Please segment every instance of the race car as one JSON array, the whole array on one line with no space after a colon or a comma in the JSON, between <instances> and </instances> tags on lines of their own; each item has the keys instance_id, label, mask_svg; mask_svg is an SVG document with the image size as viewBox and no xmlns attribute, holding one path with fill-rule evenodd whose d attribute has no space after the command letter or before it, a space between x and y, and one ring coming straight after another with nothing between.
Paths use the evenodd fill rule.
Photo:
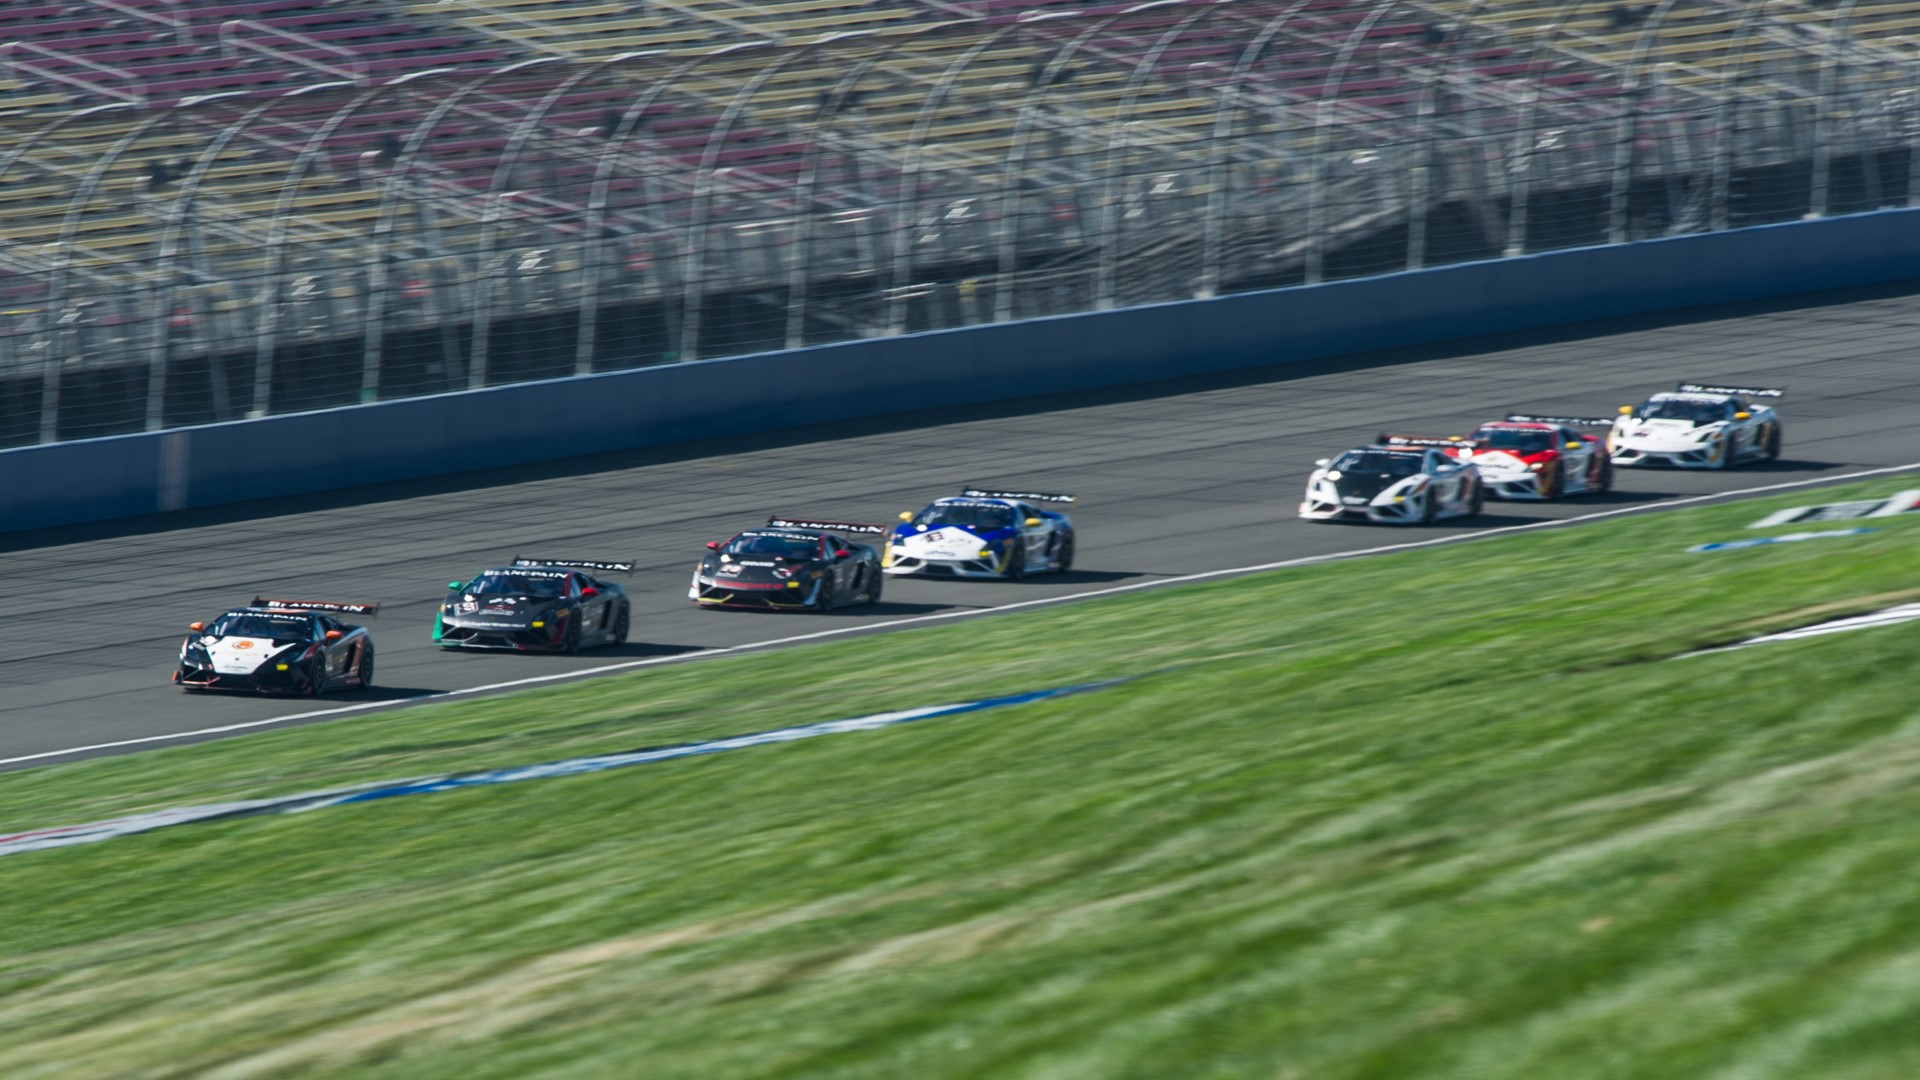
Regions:
<instances>
[{"instance_id":1,"label":"race car","mask_svg":"<svg viewBox=\"0 0 1920 1080\"><path fill-rule=\"evenodd\" d=\"M884 525L782 518L771 516L766 527L740 532L728 540L707 543L709 552L696 567L687 597L698 606L801 610L826 613L845 602L879 603L883 588L880 554L872 547L846 538L853 535L885 536Z\"/></svg>"},{"instance_id":2,"label":"race car","mask_svg":"<svg viewBox=\"0 0 1920 1080\"><path fill-rule=\"evenodd\" d=\"M1610 492L1614 475L1604 436L1584 434L1574 429L1579 426L1611 427L1612 420L1545 416L1511 413L1502 420L1481 425L1466 440L1467 447L1457 455L1476 463L1489 496L1514 500L1553 500L1568 495Z\"/></svg>"},{"instance_id":3,"label":"race car","mask_svg":"<svg viewBox=\"0 0 1920 1080\"><path fill-rule=\"evenodd\" d=\"M1777 460L1781 445L1781 422L1773 407L1751 403L1750 398L1780 398L1785 391L1779 388L1749 388L1682 382L1674 392L1655 393L1639 406L1622 406L1609 434L1608 448L1617 466L1665 465L1683 468L1723 469L1739 463Z\"/></svg>"},{"instance_id":4,"label":"race car","mask_svg":"<svg viewBox=\"0 0 1920 1080\"><path fill-rule=\"evenodd\" d=\"M959 496L939 499L917 513L901 512L902 523L894 528L885 560L886 574L986 579L1018 579L1029 573L1045 571L1065 572L1071 569L1075 558L1075 531L1066 513L1042 508L1037 504L1073 505L1076 495L995 490L968 486Z\"/></svg>"},{"instance_id":5,"label":"race car","mask_svg":"<svg viewBox=\"0 0 1920 1080\"><path fill-rule=\"evenodd\" d=\"M337 615L376 617L379 604L255 598L249 606L231 609L209 622L191 622L189 635L182 643L173 682L188 691L223 690L318 695L334 688L373 686L375 653L368 629L344 622Z\"/></svg>"},{"instance_id":6,"label":"race car","mask_svg":"<svg viewBox=\"0 0 1920 1080\"><path fill-rule=\"evenodd\" d=\"M433 639L441 647L572 653L595 645L618 645L627 641L630 625L630 605L623 587L586 573L631 573L631 562L515 557L509 566L486 569L467 582L453 581L434 622Z\"/></svg>"},{"instance_id":7,"label":"race car","mask_svg":"<svg viewBox=\"0 0 1920 1080\"><path fill-rule=\"evenodd\" d=\"M1481 512L1486 492L1475 459L1461 456L1462 439L1383 434L1376 445L1352 449L1333 459L1319 459L1307 483L1306 494L1299 507L1299 516L1312 521L1357 520L1386 524L1425 524L1447 518L1471 516Z\"/></svg>"}]
</instances>

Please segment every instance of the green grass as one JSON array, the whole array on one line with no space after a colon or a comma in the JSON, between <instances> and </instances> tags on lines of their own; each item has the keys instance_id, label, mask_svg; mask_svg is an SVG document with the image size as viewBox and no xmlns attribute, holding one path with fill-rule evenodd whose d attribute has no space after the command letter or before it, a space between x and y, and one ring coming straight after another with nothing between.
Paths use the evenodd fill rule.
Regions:
<instances>
[{"instance_id":1,"label":"green grass","mask_svg":"<svg viewBox=\"0 0 1920 1080\"><path fill-rule=\"evenodd\" d=\"M0 828L64 824L129 810L614 750L1129 674L1142 677L1098 694L872 732L586 776L211 825L0 860L0 1075L26 1077L1142 1077L1914 1077L1920 1062L1920 700L1911 677L1920 624L1670 661L1697 646L1920 597L1920 514L1860 537L1696 555L1686 545L1738 536L1769 507L1846 497L1834 490L1293 570L868 639L638 673L564 687L0 776Z\"/></svg>"}]
</instances>

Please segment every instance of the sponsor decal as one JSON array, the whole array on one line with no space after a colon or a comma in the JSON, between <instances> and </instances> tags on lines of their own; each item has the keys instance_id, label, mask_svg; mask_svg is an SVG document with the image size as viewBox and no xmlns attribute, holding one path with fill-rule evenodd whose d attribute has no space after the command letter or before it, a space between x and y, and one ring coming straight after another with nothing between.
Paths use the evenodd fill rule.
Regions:
<instances>
[{"instance_id":1,"label":"sponsor decal","mask_svg":"<svg viewBox=\"0 0 1920 1080\"><path fill-rule=\"evenodd\" d=\"M1467 441L1458 437L1439 437L1398 435L1382 433L1379 440L1380 445L1395 446L1411 446L1457 448Z\"/></svg>"},{"instance_id":2,"label":"sponsor decal","mask_svg":"<svg viewBox=\"0 0 1920 1080\"><path fill-rule=\"evenodd\" d=\"M477 603L469 601L464 601L456 604L455 607L456 614L471 614L477 611L478 607Z\"/></svg>"},{"instance_id":3,"label":"sponsor decal","mask_svg":"<svg viewBox=\"0 0 1920 1080\"><path fill-rule=\"evenodd\" d=\"M1683 393L1717 395L1735 395L1756 398L1778 398L1785 395L1785 388L1754 388L1703 384L1691 382L1683 382L1677 385L1677 391Z\"/></svg>"},{"instance_id":4,"label":"sponsor decal","mask_svg":"<svg viewBox=\"0 0 1920 1080\"><path fill-rule=\"evenodd\" d=\"M321 790L273 798L176 808L82 824L0 836L0 856L98 842L182 824L264 814L312 811L334 806L457 789L556 778L880 728L1019 705L1102 690L1128 680L1112 679L954 704L925 707L740 735L722 739L481 771L405 779L379 784Z\"/></svg>"},{"instance_id":5,"label":"sponsor decal","mask_svg":"<svg viewBox=\"0 0 1920 1080\"><path fill-rule=\"evenodd\" d=\"M609 572L630 573L636 564L626 561L591 560L579 559L536 559L516 556L512 561L513 568L542 567L565 567Z\"/></svg>"},{"instance_id":6,"label":"sponsor decal","mask_svg":"<svg viewBox=\"0 0 1920 1080\"><path fill-rule=\"evenodd\" d=\"M728 564L717 567L717 576L734 576L742 573L742 566L738 564Z\"/></svg>"},{"instance_id":7,"label":"sponsor decal","mask_svg":"<svg viewBox=\"0 0 1920 1080\"><path fill-rule=\"evenodd\" d=\"M1908 490L1883 498L1788 508L1775 512L1747 527L1762 528L1787 524L1840 521L1894 516L1903 513L1920 510L1920 490Z\"/></svg>"},{"instance_id":8,"label":"sponsor decal","mask_svg":"<svg viewBox=\"0 0 1920 1080\"><path fill-rule=\"evenodd\" d=\"M1504 419L1506 422L1551 424L1569 426L1612 427L1616 418L1611 417L1601 418L1554 416L1523 414L1508 414Z\"/></svg>"},{"instance_id":9,"label":"sponsor decal","mask_svg":"<svg viewBox=\"0 0 1920 1080\"><path fill-rule=\"evenodd\" d=\"M278 599L271 599L255 597L252 606L271 610L313 612L331 612L371 616L377 615L380 605L376 603L364 603Z\"/></svg>"},{"instance_id":10,"label":"sponsor decal","mask_svg":"<svg viewBox=\"0 0 1920 1080\"><path fill-rule=\"evenodd\" d=\"M1687 548L1692 552L1705 552L1740 549L1772 544L1852 536L1877 531L1869 528L1853 528L1849 529L1785 534L1777 536L1752 538L1703 544Z\"/></svg>"},{"instance_id":11,"label":"sponsor decal","mask_svg":"<svg viewBox=\"0 0 1920 1080\"><path fill-rule=\"evenodd\" d=\"M1735 650L1770 642L1785 641L1897 624L1920 620L1920 604L1906 604L1874 613L1831 620L1805 627L1760 636L1727 646L1696 650L1682 656L1691 656Z\"/></svg>"},{"instance_id":12,"label":"sponsor decal","mask_svg":"<svg viewBox=\"0 0 1920 1080\"><path fill-rule=\"evenodd\" d=\"M804 519L793 519L775 516L769 518L768 527L829 531L876 535L885 535L889 530L888 526L876 524Z\"/></svg>"},{"instance_id":13,"label":"sponsor decal","mask_svg":"<svg viewBox=\"0 0 1920 1080\"><path fill-rule=\"evenodd\" d=\"M962 497L981 499L999 499L1068 504L1074 503L1077 499L1075 495L1055 493L1012 491L979 488L969 485L961 493Z\"/></svg>"},{"instance_id":14,"label":"sponsor decal","mask_svg":"<svg viewBox=\"0 0 1920 1080\"><path fill-rule=\"evenodd\" d=\"M254 642L245 639L232 642L231 647L237 650L249 650L254 648Z\"/></svg>"},{"instance_id":15,"label":"sponsor decal","mask_svg":"<svg viewBox=\"0 0 1920 1080\"><path fill-rule=\"evenodd\" d=\"M744 567L748 566L757 567L773 567L781 564L777 561L773 560L740 560L738 565Z\"/></svg>"}]
</instances>

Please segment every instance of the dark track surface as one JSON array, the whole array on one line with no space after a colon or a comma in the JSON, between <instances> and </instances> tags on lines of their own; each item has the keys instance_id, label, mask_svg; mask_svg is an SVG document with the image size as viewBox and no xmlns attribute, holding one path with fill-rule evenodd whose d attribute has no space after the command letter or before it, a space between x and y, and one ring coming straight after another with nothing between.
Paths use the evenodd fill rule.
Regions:
<instances>
[{"instance_id":1,"label":"dark track surface","mask_svg":"<svg viewBox=\"0 0 1920 1080\"><path fill-rule=\"evenodd\" d=\"M1690 314L1691 322L1638 320L1185 381L786 433L748 441L578 459L547 466L0 538L11 584L0 605L0 759L296 714L337 704L406 697L946 610L967 610L1151 579L1584 513L1600 509L1920 461L1920 296L1884 291L1830 296L1797 310L1724 309ZM1512 408L1598 416L1683 378L1784 386L1785 456L1778 464L1719 473L1623 470L1614 496L1548 505L1493 503L1480 521L1422 531L1308 524L1292 517L1310 463L1386 430L1454 434ZM819 616L692 610L684 591L701 545L778 512L884 522L968 481L1078 492L1079 570L1011 585L889 579L885 605ZM186 695L166 683L185 626L262 593L380 601L378 691L320 702ZM635 643L574 658L440 652L428 639L442 584L519 553L639 560L631 580Z\"/></svg>"}]
</instances>

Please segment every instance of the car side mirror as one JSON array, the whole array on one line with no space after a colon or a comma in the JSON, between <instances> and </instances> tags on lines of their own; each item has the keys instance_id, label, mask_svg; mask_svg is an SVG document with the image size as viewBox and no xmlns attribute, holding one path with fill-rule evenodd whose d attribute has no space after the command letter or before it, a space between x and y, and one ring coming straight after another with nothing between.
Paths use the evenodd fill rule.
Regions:
<instances>
[{"instance_id":1,"label":"car side mirror","mask_svg":"<svg viewBox=\"0 0 1920 1080\"><path fill-rule=\"evenodd\" d=\"M325 639L328 641L338 641L344 636L342 631L337 630L329 630L325 632Z\"/></svg>"},{"instance_id":2,"label":"car side mirror","mask_svg":"<svg viewBox=\"0 0 1920 1080\"><path fill-rule=\"evenodd\" d=\"M207 626L204 622L196 621L189 624L189 630L195 632L203 632Z\"/></svg>"},{"instance_id":3,"label":"car side mirror","mask_svg":"<svg viewBox=\"0 0 1920 1080\"><path fill-rule=\"evenodd\" d=\"M835 558L848 558L852 556L853 552L847 549L840 549L835 551Z\"/></svg>"},{"instance_id":4,"label":"car side mirror","mask_svg":"<svg viewBox=\"0 0 1920 1080\"><path fill-rule=\"evenodd\" d=\"M1043 523L1041 518L1036 517L1030 517L1025 519L1024 526L1031 527L1035 527L1040 525Z\"/></svg>"},{"instance_id":5,"label":"car side mirror","mask_svg":"<svg viewBox=\"0 0 1920 1080\"><path fill-rule=\"evenodd\" d=\"M720 545L718 541L710 541L705 546L711 550L717 550Z\"/></svg>"},{"instance_id":6,"label":"car side mirror","mask_svg":"<svg viewBox=\"0 0 1920 1080\"><path fill-rule=\"evenodd\" d=\"M449 582L447 588L452 591L457 591L463 588L464 584L462 581L455 581Z\"/></svg>"},{"instance_id":7,"label":"car side mirror","mask_svg":"<svg viewBox=\"0 0 1920 1080\"><path fill-rule=\"evenodd\" d=\"M1628 405L1619 406L1618 413L1623 416L1632 416L1634 412L1634 406Z\"/></svg>"},{"instance_id":8,"label":"car side mirror","mask_svg":"<svg viewBox=\"0 0 1920 1080\"><path fill-rule=\"evenodd\" d=\"M899 519L903 521L910 521L913 515L911 511L903 511L898 514Z\"/></svg>"},{"instance_id":9,"label":"car side mirror","mask_svg":"<svg viewBox=\"0 0 1920 1080\"><path fill-rule=\"evenodd\" d=\"M1569 441L1564 445L1564 449L1569 450L1576 450L1581 448L1583 444L1578 441Z\"/></svg>"},{"instance_id":10,"label":"car side mirror","mask_svg":"<svg viewBox=\"0 0 1920 1080\"><path fill-rule=\"evenodd\" d=\"M590 586L582 589L582 597L589 598L598 595L600 590Z\"/></svg>"},{"instance_id":11,"label":"car side mirror","mask_svg":"<svg viewBox=\"0 0 1920 1080\"><path fill-rule=\"evenodd\" d=\"M1743 411L1734 413L1734 419L1737 421L1742 421L1750 419L1751 415L1749 412Z\"/></svg>"}]
</instances>

